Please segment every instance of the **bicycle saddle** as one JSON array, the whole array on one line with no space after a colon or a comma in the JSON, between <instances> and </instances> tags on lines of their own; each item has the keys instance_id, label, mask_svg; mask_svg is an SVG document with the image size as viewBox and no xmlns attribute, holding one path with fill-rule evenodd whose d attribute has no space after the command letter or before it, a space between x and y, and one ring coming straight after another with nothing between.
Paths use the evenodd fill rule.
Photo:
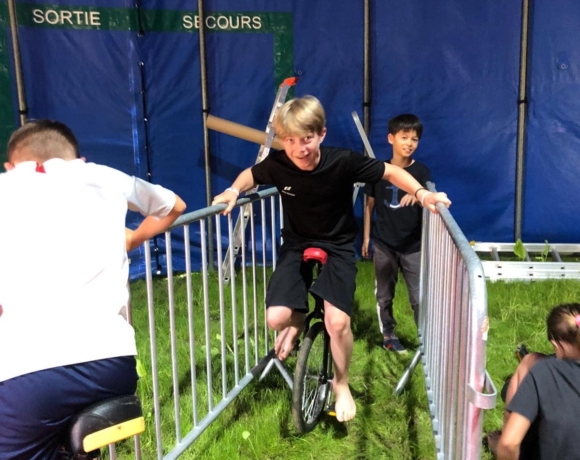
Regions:
<instances>
[{"instance_id":1,"label":"bicycle saddle","mask_svg":"<svg viewBox=\"0 0 580 460\"><path fill-rule=\"evenodd\" d=\"M318 262L324 265L327 260L327 253L323 250L319 248L312 247L306 249L303 254L303 261L306 262L313 260Z\"/></svg>"},{"instance_id":2,"label":"bicycle saddle","mask_svg":"<svg viewBox=\"0 0 580 460\"><path fill-rule=\"evenodd\" d=\"M68 439L70 452L74 455L83 455L115 442L143 432L145 427L141 404L138 398L133 395L128 395L109 399L93 404L74 416L69 429Z\"/></svg>"}]
</instances>

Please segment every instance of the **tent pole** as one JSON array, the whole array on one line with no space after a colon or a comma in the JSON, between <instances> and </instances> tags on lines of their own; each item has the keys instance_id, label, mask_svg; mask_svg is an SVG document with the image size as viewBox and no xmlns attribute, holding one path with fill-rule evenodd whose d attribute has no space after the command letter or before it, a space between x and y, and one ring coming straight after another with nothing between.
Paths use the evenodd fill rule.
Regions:
<instances>
[{"instance_id":1,"label":"tent pole","mask_svg":"<svg viewBox=\"0 0 580 460\"><path fill-rule=\"evenodd\" d=\"M20 125L24 125L27 120L28 109L26 101L26 97L22 70L20 49L18 33L18 25L15 0L8 0L8 7L11 32L13 56L14 56L14 64L16 79L18 106L19 104L19 117Z\"/></svg>"},{"instance_id":2,"label":"tent pole","mask_svg":"<svg viewBox=\"0 0 580 460\"><path fill-rule=\"evenodd\" d=\"M207 117L209 113L208 102L207 76L206 55L205 32L205 21L203 0L198 0L199 34L201 85L203 124L204 153L205 165L206 193L206 205L210 207L212 202L211 183L211 158L210 149L209 130L207 124ZM213 271L214 267L213 221L210 218L208 221L208 269Z\"/></svg>"},{"instance_id":3,"label":"tent pole","mask_svg":"<svg viewBox=\"0 0 580 460\"><path fill-rule=\"evenodd\" d=\"M363 5L364 16L363 35L363 128L368 137L370 129L370 48L370 0L364 0ZM366 195L362 194L363 215L366 208ZM370 154L365 147L364 152L365 156L369 156ZM358 191L358 187L355 193L355 198Z\"/></svg>"},{"instance_id":4,"label":"tent pole","mask_svg":"<svg viewBox=\"0 0 580 460\"><path fill-rule=\"evenodd\" d=\"M371 103L370 98L370 22L370 0L364 0L364 48L363 71L363 126L367 135L369 134L370 124L370 107Z\"/></svg>"},{"instance_id":5,"label":"tent pole","mask_svg":"<svg viewBox=\"0 0 580 460\"><path fill-rule=\"evenodd\" d=\"M151 164L152 166L151 149L149 131L149 118L147 102L145 64L143 60L139 59L139 74L141 91L140 89L143 128L144 132L144 147L146 163L146 176L149 183L153 183ZM138 29L137 33L137 37L143 37L145 34L142 18L142 7L141 0L137 0L135 4ZM153 250L156 265L155 272L158 275L162 273L162 268L159 256L159 251L158 236L153 236Z\"/></svg>"},{"instance_id":6,"label":"tent pole","mask_svg":"<svg viewBox=\"0 0 580 460\"><path fill-rule=\"evenodd\" d=\"M528 102L527 97L527 75L528 53L529 29L529 0L522 0L522 25L520 59L520 74L519 85L518 108L517 145L516 170L515 220L514 242L521 238L522 234L523 182L523 176L525 149L525 133L527 109Z\"/></svg>"}]
</instances>

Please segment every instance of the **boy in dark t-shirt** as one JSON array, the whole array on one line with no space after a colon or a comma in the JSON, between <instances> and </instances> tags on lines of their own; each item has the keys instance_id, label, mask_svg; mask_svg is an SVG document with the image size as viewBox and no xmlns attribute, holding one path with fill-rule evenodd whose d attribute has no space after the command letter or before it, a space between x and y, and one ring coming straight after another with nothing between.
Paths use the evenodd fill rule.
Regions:
<instances>
[{"instance_id":1,"label":"boy in dark t-shirt","mask_svg":"<svg viewBox=\"0 0 580 460\"><path fill-rule=\"evenodd\" d=\"M416 198L385 179L380 182L366 185L364 191L367 197L364 216L364 233L362 251L363 257L368 258L373 210L377 210L377 218L372 230L373 240L377 307L380 329L383 336L383 348L400 353L407 353L395 333L396 322L393 312L393 302L400 268L407 285L409 301L413 310L415 322L418 325L421 246L422 211ZM417 147L423 131L423 127L418 117L412 114L401 114L388 121L388 141L392 146L392 159L386 162L402 168L410 174L424 187L430 179L430 171L425 165L411 158Z\"/></svg>"},{"instance_id":2,"label":"boy in dark t-shirt","mask_svg":"<svg viewBox=\"0 0 580 460\"><path fill-rule=\"evenodd\" d=\"M432 211L436 212L435 203L442 202L448 206L450 202L445 194L428 192L410 175L400 168L369 158L348 150L320 146L326 134L324 108L314 96L307 96L287 101L274 119L274 128L284 147L284 151L273 152L260 163L243 171L228 189L214 198L213 204L227 203L224 214L228 214L236 204L239 193L252 189L256 184L273 184L280 191L284 212L283 244L280 249L277 266L270 280L266 298L268 326L280 332L275 343L275 354L283 361L290 353L303 328L308 305L308 291L310 280L302 260L303 250L309 247L320 247L328 253L327 263L310 290L324 300L325 324L331 338L331 348L335 369L332 387L336 399L335 406L338 421L346 421L355 417L356 407L348 385L348 371L352 354L353 340L350 324L350 316L354 299L356 272L354 241L357 232L352 203L352 188L354 183L361 182L375 183L384 178L417 197Z\"/></svg>"},{"instance_id":3,"label":"boy in dark t-shirt","mask_svg":"<svg viewBox=\"0 0 580 460\"><path fill-rule=\"evenodd\" d=\"M565 460L580 460L580 450L577 445L580 434L580 427L577 422L580 411L580 303L560 304L552 309L547 319L547 331L548 339L554 348L555 355L548 356L537 353L530 353L523 358L511 379L506 396L506 410L503 427L497 446L489 445L499 460L518 459Z\"/></svg>"}]
</instances>

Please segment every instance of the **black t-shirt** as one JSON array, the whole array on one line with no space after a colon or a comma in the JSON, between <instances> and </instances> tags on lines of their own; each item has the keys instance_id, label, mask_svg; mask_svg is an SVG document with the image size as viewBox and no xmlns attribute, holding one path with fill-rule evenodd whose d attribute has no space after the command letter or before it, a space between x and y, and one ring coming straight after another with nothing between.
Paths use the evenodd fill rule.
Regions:
<instances>
[{"instance_id":1,"label":"black t-shirt","mask_svg":"<svg viewBox=\"0 0 580 460\"><path fill-rule=\"evenodd\" d=\"M580 460L580 448L578 444L580 437L580 425L578 421L580 414L580 362L571 360L562 360L554 358L547 358L535 364L523 380L507 409L512 412L516 412L522 415L532 422L538 422L538 441L539 448L531 455L524 457L545 460L551 459L558 460Z\"/></svg>"},{"instance_id":2,"label":"black t-shirt","mask_svg":"<svg viewBox=\"0 0 580 460\"><path fill-rule=\"evenodd\" d=\"M283 150L271 152L267 158L252 167L253 178L257 184L272 184L280 191L284 212L284 227L282 233L283 237L298 240L317 240L328 241L340 244L354 241L358 230L354 216L352 199L353 195L353 184L359 182L375 183L381 179L384 174L384 164L377 160L366 157L350 150L328 147L320 147L320 162L313 171L304 171L295 166Z\"/></svg>"},{"instance_id":3,"label":"black t-shirt","mask_svg":"<svg viewBox=\"0 0 580 460\"><path fill-rule=\"evenodd\" d=\"M400 207L399 202L408 193L392 185L388 180L382 180L375 184L366 184L364 190L366 195L375 198L376 221L372 229L373 242L380 247L389 249L406 254L414 253L420 250L422 215L422 208L418 205ZM423 164L415 160L411 165L404 169L416 179L422 186L426 187L426 182L430 180L430 170Z\"/></svg>"}]
</instances>

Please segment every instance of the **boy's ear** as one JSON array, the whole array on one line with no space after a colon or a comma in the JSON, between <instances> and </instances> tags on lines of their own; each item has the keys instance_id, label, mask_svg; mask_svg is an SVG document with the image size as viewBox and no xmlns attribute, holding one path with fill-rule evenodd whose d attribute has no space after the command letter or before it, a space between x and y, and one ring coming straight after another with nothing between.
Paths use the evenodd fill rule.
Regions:
<instances>
[{"instance_id":1,"label":"boy's ear","mask_svg":"<svg viewBox=\"0 0 580 460\"><path fill-rule=\"evenodd\" d=\"M389 133L387 137L388 142L391 144L393 144L394 140L394 138L393 134Z\"/></svg>"},{"instance_id":2,"label":"boy's ear","mask_svg":"<svg viewBox=\"0 0 580 460\"><path fill-rule=\"evenodd\" d=\"M327 133L327 129L325 126L322 130L321 134L321 138L320 142L322 142L324 139Z\"/></svg>"},{"instance_id":3,"label":"boy's ear","mask_svg":"<svg viewBox=\"0 0 580 460\"><path fill-rule=\"evenodd\" d=\"M8 162L5 162L4 165L4 167L6 171L10 171L10 170L14 169L14 165Z\"/></svg>"}]
</instances>

